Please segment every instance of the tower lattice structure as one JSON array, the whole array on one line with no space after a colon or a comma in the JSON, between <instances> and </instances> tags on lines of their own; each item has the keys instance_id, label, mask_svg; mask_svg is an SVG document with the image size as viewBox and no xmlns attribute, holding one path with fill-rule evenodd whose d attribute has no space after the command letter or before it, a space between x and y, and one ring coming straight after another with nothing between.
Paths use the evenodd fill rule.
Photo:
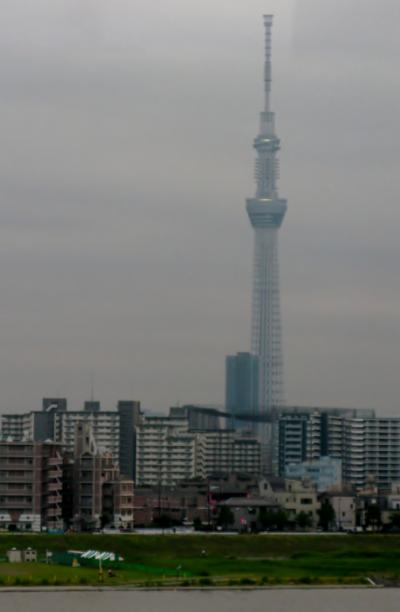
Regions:
<instances>
[{"instance_id":1,"label":"tower lattice structure","mask_svg":"<svg viewBox=\"0 0 400 612\"><path fill-rule=\"evenodd\" d=\"M279 176L279 166L277 156L280 146L280 141L275 132L275 116L271 109L271 39L273 16L264 15L265 35L265 57L264 80L265 88L264 109L261 113L259 134L253 142L257 154L255 170L256 188L256 196L247 200L247 212L254 231L254 247L251 344L252 353L259 357L259 403L261 412L265 413L284 404L284 374L280 304L278 241L278 231L282 224L287 208L286 200L279 198L277 184Z\"/></svg>"}]
</instances>

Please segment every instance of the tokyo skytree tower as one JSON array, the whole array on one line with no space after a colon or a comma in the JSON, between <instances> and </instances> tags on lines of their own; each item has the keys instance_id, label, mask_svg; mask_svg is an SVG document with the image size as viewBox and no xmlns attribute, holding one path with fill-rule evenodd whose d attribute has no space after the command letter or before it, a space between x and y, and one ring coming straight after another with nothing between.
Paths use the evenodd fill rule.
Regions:
<instances>
[{"instance_id":1,"label":"tokyo skytree tower","mask_svg":"<svg viewBox=\"0 0 400 612\"><path fill-rule=\"evenodd\" d=\"M278 251L278 231L283 221L287 207L286 200L279 198L277 187L279 168L277 156L280 146L280 142L275 133L274 114L271 110L270 96L271 92L271 34L273 17L267 14L264 18L265 32L265 105L260 117L260 131L254 142L257 155L255 171L256 185L256 193L254 198L247 199L247 212L254 230L254 247L251 352L259 357L259 398L260 412L265 414L284 403L283 357L282 350Z\"/></svg>"}]
</instances>

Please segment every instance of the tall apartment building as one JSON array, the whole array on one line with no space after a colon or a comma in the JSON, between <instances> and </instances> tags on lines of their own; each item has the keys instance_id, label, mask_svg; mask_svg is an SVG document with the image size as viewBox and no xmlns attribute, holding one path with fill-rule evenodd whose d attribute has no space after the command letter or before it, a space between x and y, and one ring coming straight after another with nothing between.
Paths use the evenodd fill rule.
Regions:
<instances>
[{"instance_id":1,"label":"tall apartment building","mask_svg":"<svg viewBox=\"0 0 400 612\"><path fill-rule=\"evenodd\" d=\"M400 418L381 418L372 419L348 419L344 420L343 469L344 480L353 484L359 489L365 486L372 475L379 490L391 489L392 483L400 482Z\"/></svg>"},{"instance_id":2,"label":"tall apartment building","mask_svg":"<svg viewBox=\"0 0 400 612\"><path fill-rule=\"evenodd\" d=\"M285 413L280 415L275 426L276 430L274 440L274 471L280 476L284 476L287 464L297 464L319 458L320 454L320 435L319 431L320 419L320 415L317 411L309 413L301 411L294 411Z\"/></svg>"},{"instance_id":3,"label":"tall apartment building","mask_svg":"<svg viewBox=\"0 0 400 612\"><path fill-rule=\"evenodd\" d=\"M245 472L259 474L260 470L260 444L255 438L242 436L231 430L198 430L189 428L189 418L166 416L145 416L137 429L137 485L153 485L172 486L183 480L198 477L205 477L216 472Z\"/></svg>"},{"instance_id":4,"label":"tall apartment building","mask_svg":"<svg viewBox=\"0 0 400 612\"><path fill-rule=\"evenodd\" d=\"M0 528L40 531L43 526L53 529L62 528L62 458L60 445L46 442L25 442L0 442Z\"/></svg>"},{"instance_id":5,"label":"tall apartment building","mask_svg":"<svg viewBox=\"0 0 400 612\"><path fill-rule=\"evenodd\" d=\"M19 414L5 414L1 415L1 430L0 437L4 440L10 439L15 441L30 440L37 441L54 440L54 417L55 413L67 411L67 400L64 398L44 398L42 404L42 410Z\"/></svg>"},{"instance_id":6,"label":"tall apartment building","mask_svg":"<svg viewBox=\"0 0 400 612\"><path fill-rule=\"evenodd\" d=\"M233 430L221 430L217 431L202 432L198 434L197 443L198 471L197 475L206 477L216 473L242 472L250 474L260 474L260 444L255 438L243 435L239 435Z\"/></svg>"},{"instance_id":7,"label":"tall apartment building","mask_svg":"<svg viewBox=\"0 0 400 612\"><path fill-rule=\"evenodd\" d=\"M318 408L313 409L293 408L280 411L274 424L275 434L275 446L274 450L276 473L284 477L286 465L318 460L321 456L341 460L343 473L343 481L352 484L358 488L363 488L372 476L379 489L389 489L392 483L400 480L400 419L376 417L371 410L330 409Z\"/></svg>"},{"instance_id":8,"label":"tall apartment building","mask_svg":"<svg viewBox=\"0 0 400 612\"><path fill-rule=\"evenodd\" d=\"M133 528L133 481L125 477L121 477L118 469L113 460L111 453L101 453L97 447L92 428L89 422L84 419L76 423L75 447L72 470L72 523L78 530L88 530L97 529L105 525L128 529Z\"/></svg>"},{"instance_id":9,"label":"tall apartment building","mask_svg":"<svg viewBox=\"0 0 400 612\"><path fill-rule=\"evenodd\" d=\"M141 419L141 411L140 402L131 400L120 400L117 405L117 409L119 416L119 465L120 473L129 479L135 479L136 471L136 429Z\"/></svg>"},{"instance_id":10,"label":"tall apartment building","mask_svg":"<svg viewBox=\"0 0 400 612\"><path fill-rule=\"evenodd\" d=\"M194 434L189 433L188 419L184 417L156 416L147 415L137 427L136 467L136 481L138 485L146 484L155 485L172 486L181 480L196 477L196 438Z\"/></svg>"},{"instance_id":11,"label":"tall apartment building","mask_svg":"<svg viewBox=\"0 0 400 612\"><path fill-rule=\"evenodd\" d=\"M374 411L366 409L355 409L315 407L288 407L275 412L273 426L273 464L275 475L284 476L287 464L291 464L317 460L322 456L328 456L342 460L344 448L344 419L351 418L374 418Z\"/></svg>"},{"instance_id":12,"label":"tall apartment building","mask_svg":"<svg viewBox=\"0 0 400 612\"><path fill-rule=\"evenodd\" d=\"M83 420L90 425L94 439L98 448L105 452L110 453L118 462L119 454L120 426L120 416L118 412L114 411L97 411L86 410L82 411L70 411L59 413L54 415L54 436L57 441L61 443L64 449L68 452L73 453L75 445L75 437L77 424Z\"/></svg>"},{"instance_id":13,"label":"tall apartment building","mask_svg":"<svg viewBox=\"0 0 400 612\"><path fill-rule=\"evenodd\" d=\"M99 402L93 400L85 402L84 409L72 411L67 409L67 401L63 398L44 398L42 411L33 411L23 414L1 414L1 439L19 441L26 440L39 441L50 440L61 443L64 450L71 453L74 451L76 424L83 419L88 422L91 426L97 446L104 451L111 453L115 461L120 467L121 471L129 478L134 479L135 473L135 462L136 426L140 418L140 403L136 401L119 401L116 411L102 411Z\"/></svg>"}]
</instances>

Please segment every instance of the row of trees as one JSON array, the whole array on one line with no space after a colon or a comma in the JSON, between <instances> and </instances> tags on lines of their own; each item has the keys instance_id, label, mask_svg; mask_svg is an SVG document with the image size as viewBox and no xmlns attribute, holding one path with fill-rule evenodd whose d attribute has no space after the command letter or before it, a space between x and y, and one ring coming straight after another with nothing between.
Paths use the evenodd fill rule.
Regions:
<instances>
[{"instance_id":1,"label":"row of trees","mask_svg":"<svg viewBox=\"0 0 400 612\"><path fill-rule=\"evenodd\" d=\"M263 529L274 529L281 531L290 528L297 527L301 529L306 529L313 526L312 516L306 512L302 511L294 517L289 517L288 513L282 509L275 511L261 508L258 515L258 520L259 526ZM324 531L328 531L333 528L337 528L336 513L329 499L324 499L318 512L319 519L318 526ZM381 514L381 510L377 504L370 504L366 508L362 522L364 527L379 531L383 527ZM228 507L224 506L220 508L217 524L226 529L234 524L234 515ZM394 529L400 529L400 512L393 512L389 518L389 523L386 527Z\"/></svg>"},{"instance_id":2,"label":"row of trees","mask_svg":"<svg viewBox=\"0 0 400 612\"><path fill-rule=\"evenodd\" d=\"M253 528L257 527L266 530L276 530L281 531L294 528L307 529L313 526L312 516L306 512L302 511L293 517L290 517L286 511L282 509L274 511L265 508L261 508L258 515L254 515ZM336 528L337 524L335 511L328 499L324 499L318 512L319 517L318 526L325 531ZM370 504L366 509L363 518L363 526L376 530L382 529L381 510L377 504ZM217 516L213 517L212 523L215 527L215 524L223 529L228 529L233 526L235 521L233 511L227 506L220 506ZM178 525L180 521L172 520L167 514L162 514L154 523L163 528L172 527ZM391 514L389 528L400 529L400 512L395 512ZM195 529L204 529L204 526L198 517L194 522Z\"/></svg>"}]
</instances>

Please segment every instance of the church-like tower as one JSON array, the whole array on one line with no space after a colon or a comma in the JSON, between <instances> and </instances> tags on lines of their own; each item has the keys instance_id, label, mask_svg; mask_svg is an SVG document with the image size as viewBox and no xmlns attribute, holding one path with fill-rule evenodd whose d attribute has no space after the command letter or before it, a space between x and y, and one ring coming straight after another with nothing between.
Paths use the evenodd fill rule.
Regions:
<instances>
[{"instance_id":1,"label":"church-like tower","mask_svg":"<svg viewBox=\"0 0 400 612\"><path fill-rule=\"evenodd\" d=\"M274 114L271 110L271 34L273 17L267 14L264 18L265 32L265 105L260 117L260 131L253 144L257 153L255 179L257 184L255 197L247 200L247 210L254 232L254 248L251 351L259 357L259 399L260 413L265 414L284 403L284 384L281 330L278 247L278 231L283 221L287 207L286 200L279 198L277 187L279 168L277 156L280 146L280 142L275 133Z\"/></svg>"}]
</instances>

